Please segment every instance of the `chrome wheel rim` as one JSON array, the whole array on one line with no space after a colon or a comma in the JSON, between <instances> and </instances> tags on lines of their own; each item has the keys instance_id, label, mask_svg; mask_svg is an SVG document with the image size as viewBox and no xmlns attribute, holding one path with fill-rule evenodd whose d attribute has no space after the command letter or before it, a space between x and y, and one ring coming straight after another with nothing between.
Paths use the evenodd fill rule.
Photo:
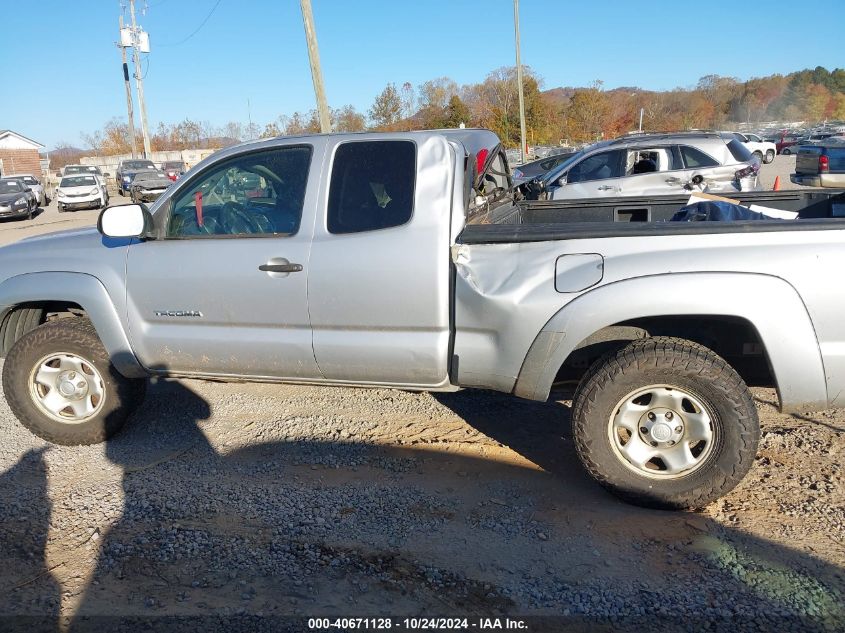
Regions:
<instances>
[{"instance_id":1,"label":"chrome wheel rim","mask_svg":"<svg viewBox=\"0 0 845 633\"><path fill-rule=\"evenodd\" d=\"M91 362L75 354L59 352L46 356L36 363L31 373L29 382L31 398L36 405L47 417L63 423L76 424L85 422L96 416L104 406L105 398L105 386L102 377Z\"/></svg>"},{"instance_id":2,"label":"chrome wheel rim","mask_svg":"<svg viewBox=\"0 0 845 633\"><path fill-rule=\"evenodd\" d=\"M630 393L620 400L611 415L608 426L609 440L617 457L627 467L642 475L655 478L674 479L690 475L704 464L711 453L716 439L716 434L713 414L700 398L684 389L669 385L653 385Z\"/></svg>"}]
</instances>

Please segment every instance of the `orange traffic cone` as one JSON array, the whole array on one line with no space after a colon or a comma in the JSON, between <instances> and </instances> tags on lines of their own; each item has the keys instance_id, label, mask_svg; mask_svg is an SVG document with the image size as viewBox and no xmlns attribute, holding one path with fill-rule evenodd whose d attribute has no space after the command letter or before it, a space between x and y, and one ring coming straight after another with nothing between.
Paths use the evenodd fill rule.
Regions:
<instances>
[{"instance_id":1,"label":"orange traffic cone","mask_svg":"<svg viewBox=\"0 0 845 633\"><path fill-rule=\"evenodd\" d=\"M773 186L773 191L779 191L780 189L780 180L779 176L776 176Z\"/></svg>"}]
</instances>

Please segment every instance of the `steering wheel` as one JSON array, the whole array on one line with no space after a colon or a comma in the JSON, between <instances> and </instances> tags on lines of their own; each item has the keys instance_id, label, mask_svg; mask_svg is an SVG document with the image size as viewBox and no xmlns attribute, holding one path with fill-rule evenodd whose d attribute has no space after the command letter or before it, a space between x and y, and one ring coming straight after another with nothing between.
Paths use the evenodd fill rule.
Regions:
<instances>
[{"instance_id":1,"label":"steering wheel","mask_svg":"<svg viewBox=\"0 0 845 633\"><path fill-rule=\"evenodd\" d=\"M225 229L226 233L231 234L256 233L260 233L264 232L258 220L249 213L245 211L241 204L233 201L229 201L223 204L220 214L220 219Z\"/></svg>"}]
</instances>

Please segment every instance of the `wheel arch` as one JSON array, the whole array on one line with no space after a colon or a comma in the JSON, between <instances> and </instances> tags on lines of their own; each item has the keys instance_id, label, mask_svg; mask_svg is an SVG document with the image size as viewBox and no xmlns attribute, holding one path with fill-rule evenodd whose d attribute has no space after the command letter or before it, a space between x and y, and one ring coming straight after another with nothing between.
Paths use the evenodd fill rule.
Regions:
<instances>
[{"instance_id":1,"label":"wheel arch","mask_svg":"<svg viewBox=\"0 0 845 633\"><path fill-rule=\"evenodd\" d=\"M772 276L753 273L672 273L624 280L608 284L582 295L565 306L549 320L533 342L525 358L514 389L515 395L533 400L546 400L559 370L579 347L609 328L636 327L647 319L661 319L663 323L694 317L712 323L727 320L749 325L758 336L783 410L790 411L803 406L828 406L824 365L812 321L797 291L785 280Z\"/></svg>"},{"instance_id":2,"label":"wheel arch","mask_svg":"<svg viewBox=\"0 0 845 633\"><path fill-rule=\"evenodd\" d=\"M55 309L61 307L83 310L93 324L116 369L127 378L139 378L147 375L133 353L121 321L107 290L97 278L89 274L64 272L38 272L24 274L12 277L0 283L0 325L7 323L7 315L24 308Z\"/></svg>"}]
</instances>

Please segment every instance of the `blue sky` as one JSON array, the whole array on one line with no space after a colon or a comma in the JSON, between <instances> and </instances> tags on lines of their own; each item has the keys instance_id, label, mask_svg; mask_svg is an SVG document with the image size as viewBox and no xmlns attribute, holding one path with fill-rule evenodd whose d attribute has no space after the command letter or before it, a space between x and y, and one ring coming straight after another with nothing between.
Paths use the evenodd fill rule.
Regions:
<instances>
[{"instance_id":1,"label":"blue sky","mask_svg":"<svg viewBox=\"0 0 845 633\"><path fill-rule=\"evenodd\" d=\"M693 85L705 74L732 75L742 79L818 66L845 66L845 51L839 19L820 20L818 11L801 11L793 0L743 3L719 0L703 3L654 0L626 1L520 0L523 62L542 75L546 88L584 85L601 78L606 88L635 85L654 90ZM188 118L221 125L231 120L247 123L249 99L253 121L262 124L284 114L312 109L314 100L298 0L221 0L203 27L185 42L219 0L137 0L137 8L149 7L138 21L150 34L153 52L144 60L146 100L151 129L160 121L173 122ZM312 0L328 99L333 108L349 103L365 112L387 82L418 84L445 74L460 83L479 82L490 70L514 63L513 0ZM4 37L0 41L0 129L10 128L52 147L61 140L81 145L80 133L96 130L114 116L125 117L126 109L118 49L114 46L121 9L119 0L43 0L36 4L5 0L2 9ZM11 33L30 34L29 40L9 37Z\"/></svg>"}]
</instances>

